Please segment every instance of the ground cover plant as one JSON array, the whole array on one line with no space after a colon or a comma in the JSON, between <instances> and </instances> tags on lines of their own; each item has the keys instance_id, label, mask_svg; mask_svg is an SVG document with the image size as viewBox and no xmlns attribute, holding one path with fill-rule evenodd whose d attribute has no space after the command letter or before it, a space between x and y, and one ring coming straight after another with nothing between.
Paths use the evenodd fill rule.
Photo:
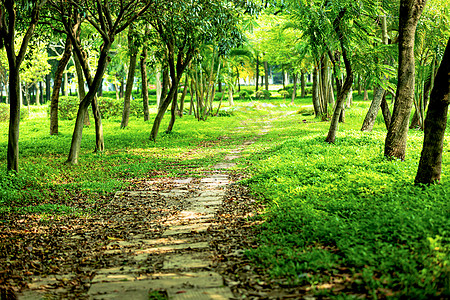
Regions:
<instances>
[{"instance_id":1,"label":"ground cover plant","mask_svg":"<svg viewBox=\"0 0 450 300\"><path fill-rule=\"evenodd\" d=\"M123 214L134 214L136 208L111 206L112 195L119 190L138 189L152 179L195 177L223 158L227 150L256 135L261 129L254 120L271 122L272 127L267 134L259 137L243 154L240 166L234 171L241 177L248 177L242 181L260 201L256 208L266 207L262 214L250 222L260 234L245 255L263 279L269 277L278 284L270 289L302 288L302 293L333 297L360 296L374 298L444 298L448 295L449 261L449 235L448 176L449 150L447 145L444 151L443 184L430 187L415 187L413 183L421 148L422 131L411 131L406 161L387 161L382 154L385 132L383 119L379 115L373 133L361 133L359 127L369 103L357 97L352 107L346 111L347 123L341 124L335 146L324 142L329 123L321 122L312 115L311 97L297 98L294 106L281 97L261 101L245 100L223 110L229 112L201 123L187 115L177 120L176 129L172 134L161 133L157 143L148 141L150 124L133 116L127 129L120 130L120 116L113 116L104 120L106 151L92 154L95 135L93 126L85 128L79 166L64 165L73 127L73 120L60 120L60 135L48 136L46 107L34 108L21 126L21 169L19 173L7 174L2 167L0 205L1 225L5 230L1 253L16 253L12 256L3 257L1 285L22 282L26 276L59 272L73 269L73 259L85 275L75 285L82 289L95 266L113 264L93 254L95 249L102 249L104 240L127 237L123 224L113 225L105 232L95 233L100 217L117 214L117 209L124 209ZM90 243L56 250L55 243L62 243L74 233L84 231L91 237ZM156 203L140 217L150 219L173 212ZM0 156L5 158L7 132L0 132ZM249 206L238 198L230 196L231 206ZM141 225L129 225L135 232ZM14 227L18 234L10 234Z\"/></svg>"},{"instance_id":2,"label":"ground cover plant","mask_svg":"<svg viewBox=\"0 0 450 300\"><path fill-rule=\"evenodd\" d=\"M337 297L347 296L351 298L360 295L376 298L412 298L416 299L445 298L450 295L450 240L449 171L447 167L450 161L449 146L450 137L447 131L443 162L443 181L441 185L426 187L413 185L421 150L423 136L421 131L410 131L406 161L390 161L383 157L384 140L386 133L382 118L378 118L374 131L369 133L358 131L368 104L357 100L352 108L347 110L347 123L341 125L336 143L331 145L324 142L329 123L306 116L291 115L274 122L272 131L258 142L244 164L250 164L251 177L243 182L268 206L260 229L259 246L247 252L248 257L270 276L285 286L306 286L316 294Z\"/></svg>"}]
</instances>

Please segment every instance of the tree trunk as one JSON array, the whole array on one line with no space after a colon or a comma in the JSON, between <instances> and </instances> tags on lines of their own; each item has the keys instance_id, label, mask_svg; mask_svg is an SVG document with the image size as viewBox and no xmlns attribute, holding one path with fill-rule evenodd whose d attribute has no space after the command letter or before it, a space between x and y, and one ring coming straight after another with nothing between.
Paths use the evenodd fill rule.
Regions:
<instances>
[{"instance_id":1,"label":"tree trunk","mask_svg":"<svg viewBox=\"0 0 450 300\"><path fill-rule=\"evenodd\" d=\"M256 77L255 88L255 92L257 92L259 88L259 58L257 54L256 59Z\"/></svg>"},{"instance_id":2,"label":"tree trunk","mask_svg":"<svg viewBox=\"0 0 450 300\"><path fill-rule=\"evenodd\" d=\"M377 87L374 92L374 98L368 111L362 125L361 131L369 132L372 131L382 101L385 96L386 92L381 86L377 86Z\"/></svg>"},{"instance_id":3,"label":"tree trunk","mask_svg":"<svg viewBox=\"0 0 450 300\"><path fill-rule=\"evenodd\" d=\"M389 108L389 104L387 102L386 97L387 93L386 92L383 98L382 97L381 108L382 112L386 127L387 131L388 130L390 125L392 116Z\"/></svg>"},{"instance_id":4,"label":"tree trunk","mask_svg":"<svg viewBox=\"0 0 450 300\"><path fill-rule=\"evenodd\" d=\"M99 88L102 83L104 74L108 63L108 54L112 44L108 42L104 42L102 46L97 65L97 69L94 78L91 77L90 70L87 60L87 56L78 45L74 45L74 49L82 66L83 71L89 87L89 91L80 103L75 124L71 145L66 163L71 164L77 164L80 150L84 120L89 106L91 103L95 121L96 135L96 140L95 151L104 151L104 142L101 118L95 97Z\"/></svg>"},{"instance_id":5,"label":"tree trunk","mask_svg":"<svg viewBox=\"0 0 450 300\"><path fill-rule=\"evenodd\" d=\"M185 83L184 86L182 94L180 100L180 108L178 112L178 115L181 119L183 116L184 108L185 98L187 94L189 83L188 76L186 75Z\"/></svg>"},{"instance_id":6,"label":"tree trunk","mask_svg":"<svg viewBox=\"0 0 450 300\"><path fill-rule=\"evenodd\" d=\"M136 73L137 51L137 47L135 44L133 36L133 30L131 25L128 31L128 46L130 49L130 67L128 68L127 85L125 92L125 98L123 104L122 121L120 124L120 128L123 129L128 126L130 118L131 94L133 90L134 76L135 71Z\"/></svg>"},{"instance_id":7,"label":"tree trunk","mask_svg":"<svg viewBox=\"0 0 450 300\"><path fill-rule=\"evenodd\" d=\"M361 131L372 131L381 103L383 99L385 100L386 95L386 91L379 84L374 90L374 98L368 111L362 126ZM387 26L386 17L385 15L381 17L382 29L382 39L384 45L388 45L389 41L388 42ZM387 82L387 77L383 76L382 80Z\"/></svg>"},{"instance_id":8,"label":"tree trunk","mask_svg":"<svg viewBox=\"0 0 450 300\"><path fill-rule=\"evenodd\" d=\"M175 60L175 53L174 48L172 43L167 43L167 48L168 50L167 55L168 67L170 71L170 76L172 83L169 92L162 102L160 106L154 121L150 136L150 140L155 141L156 140L160 125L166 110L174 98L176 94L178 89L179 81L184 71L189 64L192 58L192 55L188 54L183 55L182 51L177 53L176 63Z\"/></svg>"},{"instance_id":9,"label":"tree trunk","mask_svg":"<svg viewBox=\"0 0 450 300\"><path fill-rule=\"evenodd\" d=\"M302 70L301 73L300 82L301 80L301 96L302 98L306 97L306 84L305 75L305 71Z\"/></svg>"},{"instance_id":10,"label":"tree trunk","mask_svg":"<svg viewBox=\"0 0 450 300\"><path fill-rule=\"evenodd\" d=\"M35 99L36 105L40 105L40 94L39 83L41 82L36 82L35 85L36 95Z\"/></svg>"},{"instance_id":11,"label":"tree trunk","mask_svg":"<svg viewBox=\"0 0 450 300\"><path fill-rule=\"evenodd\" d=\"M450 40L449 38L445 52L436 76L435 83L431 93L429 106L425 120L424 133L424 142L417 174L415 180L415 184L426 184L439 183L441 178L442 160L443 146L447 120L448 109L450 98Z\"/></svg>"},{"instance_id":12,"label":"tree trunk","mask_svg":"<svg viewBox=\"0 0 450 300\"><path fill-rule=\"evenodd\" d=\"M45 78L45 94L46 92L45 103L51 101L51 83L50 85L51 78L50 74L47 74Z\"/></svg>"},{"instance_id":13,"label":"tree trunk","mask_svg":"<svg viewBox=\"0 0 450 300\"><path fill-rule=\"evenodd\" d=\"M319 78L319 74L317 67L314 67L313 72L313 81L312 94L312 98L315 115L316 118L320 117L323 113L321 107L320 98L319 91L320 93L319 85L320 87Z\"/></svg>"},{"instance_id":14,"label":"tree trunk","mask_svg":"<svg viewBox=\"0 0 450 300\"><path fill-rule=\"evenodd\" d=\"M137 54L138 48L135 42L133 27L134 26L130 26L128 33L128 43L130 54L130 61L127 79L126 86L123 111L121 124L120 128L123 129L127 127L129 122L131 99L136 68L137 60Z\"/></svg>"},{"instance_id":15,"label":"tree trunk","mask_svg":"<svg viewBox=\"0 0 450 300\"><path fill-rule=\"evenodd\" d=\"M433 64L432 69L429 76L426 79L424 84L423 101L423 110L425 111L428 104L428 102L430 94L434 81L435 74L434 70L435 68L436 60L434 59L432 63ZM413 116L410 127L410 129L417 128L418 128L423 131L423 122L422 124L421 119L419 116L417 109L416 109Z\"/></svg>"},{"instance_id":16,"label":"tree trunk","mask_svg":"<svg viewBox=\"0 0 450 300\"><path fill-rule=\"evenodd\" d=\"M147 71L146 66L147 54L147 50L145 46L144 45L142 52L140 60L141 75L142 81L142 93L143 103L144 117L144 121L149 121L149 109L148 90L148 86Z\"/></svg>"},{"instance_id":17,"label":"tree trunk","mask_svg":"<svg viewBox=\"0 0 450 300\"><path fill-rule=\"evenodd\" d=\"M78 95L80 102L83 100L86 94L85 89L85 82L82 69L81 64L77 56L78 55L73 55L73 58L76 70L78 85ZM85 126L90 126L90 120L88 111L87 109L85 118L84 123Z\"/></svg>"},{"instance_id":18,"label":"tree trunk","mask_svg":"<svg viewBox=\"0 0 450 300\"><path fill-rule=\"evenodd\" d=\"M325 141L328 143L334 143L338 126L339 120L344 109L344 106L347 95L350 90L352 86L353 80L353 76L351 64L348 56L347 49L345 43L345 37L342 33L340 27L340 23L345 13L344 9L339 14L334 23L334 28L339 38L340 45L345 66L346 72L346 77L344 83L341 87L338 87L338 93L335 108L331 122L329 131L327 137Z\"/></svg>"},{"instance_id":19,"label":"tree trunk","mask_svg":"<svg viewBox=\"0 0 450 300\"><path fill-rule=\"evenodd\" d=\"M64 75L64 96L69 96L69 92L68 75L67 70L65 70ZM67 65L66 66L67 68Z\"/></svg>"},{"instance_id":20,"label":"tree trunk","mask_svg":"<svg viewBox=\"0 0 450 300\"><path fill-rule=\"evenodd\" d=\"M399 33L399 56L398 79L396 98L392 118L385 142L384 155L389 158L396 158L404 160L405 156L407 135L411 109L414 97L415 75L414 43L416 27L421 14L424 8L426 0L401 0L400 6Z\"/></svg>"},{"instance_id":21,"label":"tree trunk","mask_svg":"<svg viewBox=\"0 0 450 300\"><path fill-rule=\"evenodd\" d=\"M59 97L59 93L62 82L64 71L70 59L72 50L72 42L68 36L66 39L64 52L58 64L55 74L53 89L51 98L50 113L50 135L54 135L58 134L58 113Z\"/></svg>"},{"instance_id":22,"label":"tree trunk","mask_svg":"<svg viewBox=\"0 0 450 300\"><path fill-rule=\"evenodd\" d=\"M264 69L265 73L264 76L265 86L265 90L269 91L269 84L268 80L269 76L269 71L268 62L266 61L264 61Z\"/></svg>"},{"instance_id":23,"label":"tree trunk","mask_svg":"<svg viewBox=\"0 0 450 300\"><path fill-rule=\"evenodd\" d=\"M171 116L168 127L166 131L166 133L171 133L173 129L174 124L176 119L176 117L177 111L176 113L177 105L177 99L178 94L179 93L175 92L173 97L171 109Z\"/></svg>"},{"instance_id":24,"label":"tree trunk","mask_svg":"<svg viewBox=\"0 0 450 300\"><path fill-rule=\"evenodd\" d=\"M298 74L296 73L293 74L294 79L293 84L293 90L291 98L291 104L294 104L294 101L296 97L297 90L297 86Z\"/></svg>"}]
</instances>

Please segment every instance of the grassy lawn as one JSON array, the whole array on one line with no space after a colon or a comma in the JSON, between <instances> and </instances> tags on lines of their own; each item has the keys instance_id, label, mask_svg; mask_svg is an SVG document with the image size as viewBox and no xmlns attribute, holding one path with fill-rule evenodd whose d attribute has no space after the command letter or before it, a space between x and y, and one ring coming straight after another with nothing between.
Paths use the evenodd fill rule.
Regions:
<instances>
[{"instance_id":1,"label":"grassy lawn","mask_svg":"<svg viewBox=\"0 0 450 300\"><path fill-rule=\"evenodd\" d=\"M255 263L259 264L273 277L288 285L308 285L319 294L340 298L346 295L351 298L358 292L377 298L389 297L415 299L444 298L450 296L450 169L450 137L447 132L444 151L442 184L426 188L413 185L422 146L423 132L410 130L406 161L388 161L383 156L385 129L380 115L372 133L359 131L369 104L356 100L352 108L347 110L347 123L340 126L335 145L330 145L324 142L329 126L328 122L319 122L311 116L292 115L275 121L272 131L255 144L251 154L243 164L250 164L251 177L245 181L259 198L267 204L267 209L259 238L259 247L246 253Z\"/></svg>"},{"instance_id":2,"label":"grassy lawn","mask_svg":"<svg viewBox=\"0 0 450 300\"><path fill-rule=\"evenodd\" d=\"M83 208L82 202L104 201L117 190L125 189L140 180L165 176L170 177L197 176L198 172L223 159L228 150L260 132L261 126L251 126L251 121L275 116L271 130L246 149L237 168L249 174L244 182L266 206L259 230L259 247L245 253L257 264L262 266L267 274L288 286L301 285L308 286L317 294L339 298L352 297L359 294L375 298L389 297L423 299L448 297L450 293L450 206L449 202L450 178L450 137L447 132L444 150L442 184L425 188L413 185L422 146L423 132L409 131L406 161L388 161L383 156L384 139L386 134L383 119L379 116L371 133L359 131L369 104L356 97L353 106L346 111L346 123L340 125L335 145L324 143L329 122L319 122L312 114L311 98L296 99L294 107L289 105L290 99L277 98L265 101L236 101L236 107L226 109L229 113L200 122L188 114L177 120L173 134L164 134L169 118L164 120L156 143L148 141L152 123L133 116L127 129L120 130L120 116L103 120L106 151L92 154L95 136L94 126L84 128L79 166L64 165L69 150L74 121L60 120L60 135L50 136L46 107L35 108L21 124L20 147L20 173L6 174L7 123L3 121L0 136L0 223L10 215L33 214L39 216L63 214L87 215L96 213Z\"/></svg>"}]
</instances>

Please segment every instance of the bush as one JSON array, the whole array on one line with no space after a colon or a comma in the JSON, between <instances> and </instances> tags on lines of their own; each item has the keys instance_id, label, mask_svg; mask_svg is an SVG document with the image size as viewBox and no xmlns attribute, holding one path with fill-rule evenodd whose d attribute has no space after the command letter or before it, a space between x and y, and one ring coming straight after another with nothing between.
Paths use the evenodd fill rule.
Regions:
<instances>
[{"instance_id":1,"label":"bush","mask_svg":"<svg viewBox=\"0 0 450 300\"><path fill-rule=\"evenodd\" d=\"M244 100L248 99L249 97L250 99L250 93L246 90L241 90L239 93L239 99Z\"/></svg>"},{"instance_id":2,"label":"bush","mask_svg":"<svg viewBox=\"0 0 450 300\"><path fill-rule=\"evenodd\" d=\"M62 120L72 120L76 118L79 105L79 98L75 96L60 96L59 98L58 111L58 118ZM51 106L49 105L47 110L48 114L48 116L50 116Z\"/></svg>"},{"instance_id":3,"label":"bush","mask_svg":"<svg viewBox=\"0 0 450 300\"><path fill-rule=\"evenodd\" d=\"M261 90L255 93L256 100L257 99L261 99L263 98L267 100L270 99L271 95L270 91L266 90Z\"/></svg>"},{"instance_id":4,"label":"bush","mask_svg":"<svg viewBox=\"0 0 450 300\"><path fill-rule=\"evenodd\" d=\"M114 98L104 97L99 97L98 100L99 109L101 114L102 118L107 118L114 117L120 115L123 109L123 100L119 98L119 102L114 96Z\"/></svg>"},{"instance_id":5,"label":"bush","mask_svg":"<svg viewBox=\"0 0 450 300\"><path fill-rule=\"evenodd\" d=\"M10 108L9 104L0 104L0 122L5 122L9 121L10 115ZM20 114L20 119L23 120L27 118L28 118L28 109L25 107L21 107Z\"/></svg>"},{"instance_id":6,"label":"bush","mask_svg":"<svg viewBox=\"0 0 450 300\"><path fill-rule=\"evenodd\" d=\"M281 90L278 90L278 92L280 95L281 96L285 99L286 98L290 98L291 96L289 92L283 89L279 89Z\"/></svg>"}]
</instances>

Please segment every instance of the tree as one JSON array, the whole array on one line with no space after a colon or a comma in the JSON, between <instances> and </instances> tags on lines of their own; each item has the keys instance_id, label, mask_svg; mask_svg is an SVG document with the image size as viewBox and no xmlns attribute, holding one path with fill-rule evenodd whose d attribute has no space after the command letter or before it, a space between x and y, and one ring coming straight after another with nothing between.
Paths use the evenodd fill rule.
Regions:
<instances>
[{"instance_id":1,"label":"tree","mask_svg":"<svg viewBox=\"0 0 450 300\"><path fill-rule=\"evenodd\" d=\"M128 46L130 58L127 79L126 83L126 87L124 101L124 105L121 124L122 129L128 126L130 111L131 100L131 96L133 87L136 68L138 51L139 51L138 45L136 39L136 35L135 30L131 24L128 30Z\"/></svg>"},{"instance_id":2,"label":"tree","mask_svg":"<svg viewBox=\"0 0 450 300\"><path fill-rule=\"evenodd\" d=\"M20 76L26 100L28 108L30 104L30 99L29 90L33 87L40 81L44 79L45 75L49 73L51 67L48 61L48 55L42 43L40 43L32 46L29 53L24 61L20 70ZM36 103L40 103L38 99L36 99Z\"/></svg>"},{"instance_id":3,"label":"tree","mask_svg":"<svg viewBox=\"0 0 450 300\"><path fill-rule=\"evenodd\" d=\"M51 97L50 114L50 135L58 134L59 130L58 123L58 115L59 97L60 89L62 82L63 77L63 73L70 59L72 50L72 45L71 41L69 37L67 37L65 43L64 51L59 61L58 60L58 65L55 73L53 89Z\"/></svg>"},{"instance_id":4,"label":"tree","mask_svg":"<svg viewBox=\"0 0 450 300\"><path fill-rule=\"evenodd\" d=\"M38 23L40 12L47 0L27 1L3 0L0 3L0 48L5 47L8 59L9 71L10 112L10 117L8 138L7 161L7 169L10 170L18 171L19 155L19 135L20 113L20 97L19 70L27 52L28 46ZM19 37L15 34L19 24L22 29L22 37ZM16 41L20 41L18 53L16 51Z\"/></svg>"},{"instance_id":5,"label":"tree","mask_svg":"<svg viewBox=\"0 0 450 300\"><path fill-rule=\"evenodd\" d=\"M148 9L150 3L144 5L138 0L120 1L120 3L115 3L112 1L103 1L103 2L91 0L77 1L62 1L51 0L50 2L59 14L60 20L64 25L65 29L73 44L74 50L82 66L85 77L88 84L89 90L84 99L80 102L67 163L72 164L78 163L78 158L80 149L84 120L88 107L92 104L96 126L97 141L103 141L103 137L98 136L101 132L101 120L95 98L97 91L101 85L107 64L110 60L109 56L109 52L116 35L124 30L137 18ZM81 16L80 12L83 12L86 20L94 27L101 37L102 43L100 47L99 56L96 71L94 77L92 78L86 55L83 51L79 38L78 31L73 30L74 25ZM103 151L103 144L96 143L96 150Z\"/></svg>"},{"instance_id":6,"label":"tree","mask_svg":"<svg viewBox=\"0 0 450 300\"><path fill-rule=\"evenodd\" d=\"M425 6L426 0L401 0L400 4L399 25L399 56L398 79L396 98L391 121L386 138L385 143L384 155L389 158L396 158L404 160L405 156L407 135L410 115L414 97L415 73L414 45L416 28L421 14Z\"/></svg>"},{"instance_id":7,"label":"tree","mask_svg":"<svg viewBox=\"0 0 450 300\"><path fill-rule=\"evenodd\" d=\"M424 138L423 146L417 174L415 180L415 184L424 184L439 183L441 175L442 155L445 131L447 123L447 117L450 98L449 92L450 86L450 38L447 44L446 49L435 79L435 84L431 93L428 111L425 119Z\"/></svg>"},{"instance_id":8,"label":"tree","mask_svg":"<svg viewBox=\"0 0 450 300\"><path fill-rule=\"evenodd\" d=\"M152 7L149 11L152 16L148 18L150 23L158 35L165 48L166 53L165 60L169 70L171 85L168 93L163 97L153 124L150 139L155 141L158 133L161 122L166 110L175 98L177 93L179 83L185 70L195 55L197 50L203 43L215 41L218 45L219 50L219 54L224 53L241 42L241 35L237 27L238 19L237 13L228 1L216 1L212 2L205 0L195 2L187 1L166 2L162 1L158 6Z\"/></svg>"}]
</instances>

